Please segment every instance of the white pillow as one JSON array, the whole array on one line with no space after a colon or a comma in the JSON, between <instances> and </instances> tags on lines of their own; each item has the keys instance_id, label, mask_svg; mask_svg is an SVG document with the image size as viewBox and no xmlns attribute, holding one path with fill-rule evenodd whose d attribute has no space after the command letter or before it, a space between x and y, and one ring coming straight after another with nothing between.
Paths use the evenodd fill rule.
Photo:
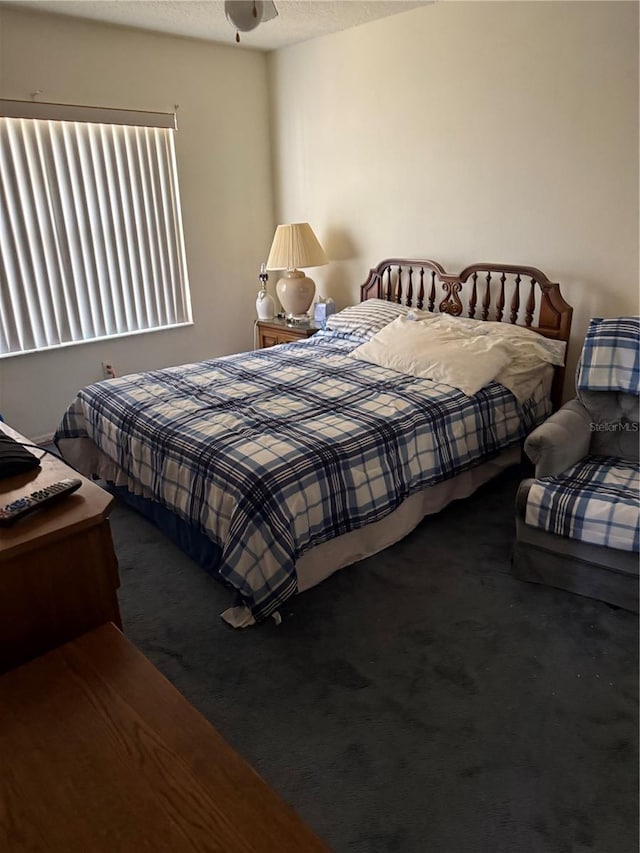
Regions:
<instances>
[{"instance_id":1,"label":"white pillow","mask_svg":"<svg viewBox=\"0 0 640 853\"><path fill-rule=\"evenodd\" d=\"M434 380L457 388L470 397L494 379L509 360L509 354L501 342L489 336L478 336L460 335L459 330L435 327L429 320L417 322L406 317L399 317L351 353L353 357L417 377Z\"/></svg>"},{"instance_id":2,"label":"white pillow","mask_svg":"<svg viewBox=\"0 0 640 853\"><path fill-rule=\"evenodd\" d=\"M407 315L410 319L429 322L433 327L451 328L461 334L485 335L494 337L508 343L514 353L520 353L526 356L536 355L542 361L559 366L564 364L564 356L567 342L549 339L526 327L506 322L486 321L468 318L453 317L448 314L434 314L416 309L410 309Z\"/></svg>"},{"instance_id":3,"label":"white pillow","mask_svg":"<svg viewBox=\"0 0 640 853\"><path fill-rule=\"evenodd\" d=\"M376 335L368 342L352 352L355 357L412 375L445 383L471 396L491 381L501 382L521 402L529 398L543 375L542 366L546 364L562 365L566 343L547 339L532 330L512 324L452 317L446 314L432 314L413 309L404 317L399 318Z\"/></svg>"}]
</instances>

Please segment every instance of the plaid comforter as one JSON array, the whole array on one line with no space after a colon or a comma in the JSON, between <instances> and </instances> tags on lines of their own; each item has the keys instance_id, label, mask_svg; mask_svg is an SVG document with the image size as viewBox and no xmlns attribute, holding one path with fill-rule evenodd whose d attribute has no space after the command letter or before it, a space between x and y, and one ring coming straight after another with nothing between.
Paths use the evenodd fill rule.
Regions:
<instances>
[{"instance_id":1,"label":"plaid comforter","mask_svg":"<svg viewBox=\"0 0 640 853\"><path fill-rule=\"evenodd\" d=\"M217 576L236 590L257 621L266 617L296 591L295 559L312 547L387 516L409 495L482 462L517 441L550 412L541 392L522 408L503 386L493 383L471 398L447 386L401 374L351 358L348 352L363 341L325 331L303 342L97 383L82 390L66 414L55 438L89 437L127 476L130 490L157 501L206 534L221 549Z\"/></svg>"},{"instance_id":2,"label":"plaid comforter","mask_svg":"<svg viewBox=\"0 0 640 853\"><path fill-rule=\"evenodd\" d=\"M535 480L528 491L525 519L526 523L550 532L587 543L635 552L639 551L640 494L640 469L637 463L623 461L610 457L588 456L560 475Z\"/></svg>"}]
</instances>

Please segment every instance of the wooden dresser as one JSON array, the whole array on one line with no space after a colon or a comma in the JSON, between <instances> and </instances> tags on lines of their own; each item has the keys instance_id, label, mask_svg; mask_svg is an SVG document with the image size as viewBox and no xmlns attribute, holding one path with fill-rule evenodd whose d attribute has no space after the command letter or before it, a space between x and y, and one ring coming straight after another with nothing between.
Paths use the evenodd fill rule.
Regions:
<instances>
[{"instance_id":1,"label":"wooden dresser","mask_svg":"<svg viewBox=\"0 0 640 853\"><path fill-rule=\"evenodd\" d=\"M0 480L0 504L4 504L65 478L78 478L83 481L80 489L60 502L44 507L16 522L12 527L0 528L0 673L8 670L106 622L121 624L117 596L119 582L118 569L107 518L113 499L106 491L83 477L50 454L44 454L39 470ZM2 430L27 445L29 441L4 424L0 424Z\"/></svg>"},{"instance_id":2,"label":"wooden dresser","mask_svg":"<svg viewBox=\"0 0 640 853\"><path fill-rule=\"evenodd\" d=\"M3 771L0 775L0 850L10 853L139 853L146 850L155 853L329 853L323 843L217 732L113 625L106 625L0 677L0 753Z\"/></svg>"}]
</instances>

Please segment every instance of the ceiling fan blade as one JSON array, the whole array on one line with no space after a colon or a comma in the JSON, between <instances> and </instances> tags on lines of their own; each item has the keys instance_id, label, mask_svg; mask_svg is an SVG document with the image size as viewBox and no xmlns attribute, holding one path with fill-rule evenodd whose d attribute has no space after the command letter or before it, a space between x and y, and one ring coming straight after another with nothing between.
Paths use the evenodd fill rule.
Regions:
<instances>
[{"instance_id":1,"label":"ceiling fan blade","mask_svg":"<svg viewBox=\"0 0 640 853\"><path fill-rule=\"evenodd\" d=\"M261 4L263 8L262 9L262 15L261 19L263 22L271 20L279 14L274 2L271 0L262 0Z\"/></svg>"}]
</instances>

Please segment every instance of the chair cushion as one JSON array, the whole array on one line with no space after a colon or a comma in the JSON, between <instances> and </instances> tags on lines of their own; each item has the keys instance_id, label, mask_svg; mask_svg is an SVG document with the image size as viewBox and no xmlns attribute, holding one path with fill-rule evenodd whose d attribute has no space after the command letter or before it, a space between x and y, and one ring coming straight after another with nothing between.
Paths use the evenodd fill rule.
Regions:
<instances>
[{"instance_id":1,"label":"chair cushion","mask_svg":"<svg viewBox=\"0 0 640 853\"><path fill-rule=\"evenodd\" d=\"M640 317L620 317L607 319L593 318L590 322L578 365L576 379L577 396L592 417L590 452L594 455L612 456L638 462L640 455L639 437L640 431Z\"/></svg>"},{"instance_id":2,"label":"chair cushion","mask_svg":"<svg viewBox=\"0 0 640 853\"><path fill-rule=\"evenodd\" d=\"M606 457L590 455L559 475L534 480L528 492L525 519L527 524L540 529L587 543L636 552L640 551L640 498L639 493L640 467L637 463Z\"/></svg>"},{"instance_id":3,"label":"chair cushion","mask_svg":"<svg viewBox=\"0 0 640 853\"><path fill-rule=\"evenodd\" d=\"M636 396L640 395L640 317L621 317L608 319L591 318L577 369L576 387L580 400L584 391L618 391Z\"/></svg>"}]
</instances>

